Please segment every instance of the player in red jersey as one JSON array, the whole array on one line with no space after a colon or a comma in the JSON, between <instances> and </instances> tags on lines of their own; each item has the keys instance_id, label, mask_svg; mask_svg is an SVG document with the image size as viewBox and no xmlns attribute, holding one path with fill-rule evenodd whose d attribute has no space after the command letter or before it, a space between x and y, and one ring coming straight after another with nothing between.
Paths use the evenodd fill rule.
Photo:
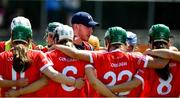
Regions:
<instances>
[{"instance_id":1,"label":"player in red jersey","mask_svg":"<svg viewBox=\"0 0 180 98\"><path fill-rule=\"evenodd\" d=\"M130 31L127 31L127 52L135 52L137 48L137 35L134 33ZM130 91L132 92L129 94L129 96L134 97L139 97L141 93L142 89L142 85L141 85L136 88Z\"/></svg>"},{"instance_id":2,"label":"player in red jersey","mask_svg":"<svg viewBox=\"0 0 180 98\"><path fill-rule=\"evenodd\" d=\"M14 47L13 50L3 52L0 54L1 66L0 71L2 82L3 83L7 81L8 80L13 80L15 81L22 78L27 78L29 83L33 82L34 81L40 77L40 71L36 71L41 68L45 65L49 66L50 64L48 60L45 60L45 58L41 53L41 56L39 52L33 52L30 50L29 52L27 47L28 46L22 45L24 44L28 45L29 42L32 37L32 31L30 27L22 25L15 25L17 26L13 28L12 33L11 40ZM6 92L12 88L10 87L8 83L7 85L3 87L1 92L2 96L5 96L5 92ZM44 59L44 61L38 61L39 63L40 64L35 64L33 61L31 66L31 60L35 60L36 63L37 60L42 60ZM19 89L19 87L14 86L12 89ZM26 56L23 55L26 54ZM31 72L31 73L29 72L30 70ZM33 77L30 76L33 75ZM27 56L28 54L28 58ZM34 59L38 59L36 60ZM29 41L26 41L27 40Z\"/></svg>"},{"instance_id":3,"label":"player in red jersey","mask_svg":"<svg viewBox=\"0 0 180 98\"><path fill-rule=\"evenodd\" d=\"M26 18L21 16L20 16L13 18L13 19L11 23L11 28L10 26L11 30L11 34L12 32L12 30L16 25L21 24L25 25L31 28L31 25L29 19ZM10 50L12 45L11 42L11 38L7 41L0 41L0 53L4 51L6 51ZM33 43L31 43L29 46L29 48L33 49L37 46Z\"/></svg>"},{"instance_id":4,"label":"player in red jersey","mask_svg":"<svg viewBox=\"0 0 180 98\"><path fill-rule=\"evenodd\" d=\"M134 33L130 31L127 31L127 51L130 52L134 52L137 46L136 47L137 43L137 35Z\"/></svg>"},{"instance_id":5,"label":"player in red jersey","mask_svg":"<svg viewBox=\"0 0 180 98\"><path fill-rule=\"evenodd\" d=\"M87 64L87 62L80 61L76 59L70 58L58 50L52 50L54 51L47 52L48 58L49 56L52 60L54 64L53 68L54 67L57 71L58 70L69 77L76 78L84 78L85 72L84 74L85 68L85 64ZM49 82L49 86L51 89L55 89L55 91L47 92L51 95L48 96L56 96L61 97L59 96L68 97L83 97L87 96L85 92L85 87L78 89L73 86L69 87L63 84L59 86L60 85L51 81ZM73 36L72 28L66 25L64 25L64 29L62 29L58 27L55 31L55 43L57 43L67 45L71 47L74 47L73 42L72 44ZM103 89L105 92L103 93L106 93L107 88L103 88ZM58 65L60 64L61 66ZM71 31L68 31L69 30ZM72 66L69 66L70 65Z\"/></svg>"},{"instance_id":6,"label":"player in red jersey","mask_svg":"<svg viewBox=\"0 0 180 98\"><path fill-rule=\"evenodd\" d=\"M54 69L60 72L65 76L69 77L73 79L77 78L77 79L73 86L71 85L67 85L63 83L61 84L56 83L51 80L50 79L48 84L46 79L41 79L36 82L33 83L33 84L16 91L10 92L9 93L10 96L17 96L29 93L35 92L40 89L41 89L41 94L44 93L42 96L50 97L65 96L85 96L84 89L82 88L83 84L84 83L82 78L84 77L84 67L86 63L75 59L70 58L59 51L55 50L49 52L47 52L47 56L52 60L54 64L53 67ZM63 29L59 27L54 31L53 31L55 35L54 34L55 43L65 44L74 45L69 41L72 41L73 37L73 33L72 28L66 25L63 25ZM42 89L40 88L45 85L47 85ZM64 79L64 81L67 81L67 79ZM82 87L81 85L82 83ZM69 65L71 66L68 66Z\"/></svg>"},{"instance_id":7,"label":"player in red jersey","mask_svg":"<svg viewBox=\"0 0 180 98\"><path fill-rule=\"evenodd\" d=\"M54 50L46 53L49 58L51 59L54 64L53 68L65 75L72 78L76 79L81 78L83 79L85 75L85 65L88 63L86 62L71 58L60 51L58 50ZM83 86L81 89L77 89L77 88L73 86L69 86L64 84L59 85L59 84L54 82L50 82L49 85L50 87L54 86L54 89L56 89L56 91L53 91L53 96L64 97L84 97L86 96L85 92L85 88ZM67 45L67 46L76 48L75 47L72 42L73 40L74 35L73 32L72 27L65 25L64 25L63 29L59 27L56 28L54 34L55 32L54 38L54 42L57 44Z\"/></svg>"},{"instance_id":8,"label":"player in red jersey","mask_svg":"<svg viewBox=\"0 0 180 98\"><path fill-rule=\"evenodd\" d=\"M137 74L143 77L143 79L139 79L135 78L133 80L126 83L120 85L116 87L119 88L119 91L130 89L134 89L136 87L141 84L143 85L143 89L141 95L143 97L178 97L180 93L179 87L180 87L179 83L180 79L179 80L178 75L180 75L179 68L178 64L180 60L177 58L179 58L178 55L180 53L170 50L169 46L170 46L169 42L170 32L169 27L163 24L156 24L151 27L149 32L151 49L154 49L156 50L147 50L146 53L146 54L150 54L150 55L167 59L170 59L169 63L163 68L161 69L142 69L138 70ZM159 49L161 49L159 50L157 50L156 49ZM165 50L163 51L164 48Z\"/></svg>"},{"instance_id":9,"label":"player in red jersey","mask_svg":"<svg viewBox=\"0 0 180 98\"><path fill-rule=\"evenodd\" d=\"M120 27L113 27L108 29L105 35L105 46L106 46L108 50L104 52L92 51L89 52L84 50L78 50L64 46L60 45L54 45L53 48L55 48L59 49L64 53L72 57L87 61L88 61L94 64L94 68L93 66L86 66L87 68L86 72L89 80L92 85L98 92L104 96L113 96L106 93L102 92L104 91L98 86L103 83L104 84L109 87L110 86L118 85L119 84L130 80L135 76L137 69L145 67L156 68L160 68L164 67L167 62L169 61L157 58L153 58L149 56L145 56L140 53L136 54L132 53L128 53L124 52L121 47L124 47L127 38L126 33L126 31ZM117 93L119 92L113 92L119 95L128 95L129 93L130 92ZM97 79L95 76L92 71L95 67L97 71ZM158 66L154 66L154 64L158 64ZM137 75L136 76L141 79L141 77Z\"/></svg>"},{"instance_id":10,"label":"player in red jersey","mask_svg":"<svg viewBox=\"0 0 180 98\"><path fill-rule=\"evenodd\" d=\"M0 71L1 81L1 85L3 88L1 92L2 92L2 96L5 96L5 92L7 97L8 96L10 95L7 93L6 92L12 88L12 90L15 89L22 89L13 85L8 84L5 82L12 80L12 81L17 80L23 78L27 78L30 85L34 82L38 80L42 76L41 73L42 72L43 73L54 81L55 81L58 83L63 83L68 85L72 85L76 84L75 79L73 79L69 78L53 69L52 65L54 64L45 56L45 54L40 51L32 50L28 49L28 45L32 37L32 32L31 28L28 27L23 25L18 25L12 29L12 38L13 47L10 51L6 51L0 54L0 64L1 66ZM23 95L21 96L43 96L40 90L36 92ZM3 85L6 84L8 85Z\"/></svg>"},{"instance_id":11,"label":"player in red jersey","mask_svg":"<svg viewBox=\"0 0 180 98\"><path fill-rule=\"evenodd\" d=\"M146 96L155 97L165 97L163 96L170 97L178 97L180 94L180 88L179 90L180 84L179 85L180 79L179 80L180 71L179 73L180 68L179 63L180 62L179 57L180 57L179 52L176 52L169 49L168 51L168 49L170 46L170 40L169 42L170 36L170 31L169 27L163 24L156 24L151 27L149 33L150 39L151 49L156 49L154 50L148 50L150 51L145 53L155 56L161 57L166 59L170 59L169 63L163 69L149 70L143 74L144 82L144 89L141 95L143 97L148 97ZM155 50L157 49L163 49L167 50L165 52L157 51ZM152 52L155 51L157 52ZM150 77L152 78L147 78Z\"/></svg>"},{"instance_id":12,"label":"player in red jersey","mask_svg":"<svg viewBox=\"0 0 180 98\"><path fill-rule=\"evenodd\" d=\"M13 18L13 20L12 20L10 28L11 28L11 34L12 36L12 31L15 26L16 28L16 25L22 24L20 25L25 25L31 28L31 24L28 18L26 18L22 16L18 16L18 17ZM0 52L6 51L11 49L12 45L11 41L11 37L8 41L0 41ZM29 45L30 50L31 49L35 49L36 45L35 44L31 42Z\"/></svg>"}]
</instances>

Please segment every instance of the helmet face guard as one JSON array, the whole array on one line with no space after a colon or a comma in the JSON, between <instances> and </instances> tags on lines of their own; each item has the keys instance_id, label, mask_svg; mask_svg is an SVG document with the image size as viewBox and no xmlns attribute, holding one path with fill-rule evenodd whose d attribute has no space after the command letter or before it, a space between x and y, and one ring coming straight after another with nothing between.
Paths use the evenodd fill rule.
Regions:
<instances>
[{"instance_id":1,"label":"helmet face guard","mask_svg":"<svg viewBox=\"0 0 180 98\"><path fill-rule=\"evenodd\" d=\"M71 27L67 25L63 25L63 28L59 27L57 27L54 31L54 35L53 39L55 42L59 42L66 39L67 40L73 41L74 35L72 27Z\"/></svg>"},{"instance_id":2,"label":"helmet face guard","mask_svg":"<svg viewBox=\"0 0 180 98\"><path fill-rule=\"evenodd\" d=\"M45 31L45 34L44 39L47 38L49 32L50 33L54 33L54 29L55 31L56 27L60 27L63 28L63 24L62 24L58 22L52 22L50 23L49 23Z\"/></svg>"}]
</instances>

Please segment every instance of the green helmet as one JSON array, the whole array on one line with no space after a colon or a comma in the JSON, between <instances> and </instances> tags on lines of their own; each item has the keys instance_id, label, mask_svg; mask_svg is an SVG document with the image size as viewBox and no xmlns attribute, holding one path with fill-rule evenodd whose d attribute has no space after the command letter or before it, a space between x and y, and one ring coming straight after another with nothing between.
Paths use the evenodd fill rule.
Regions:
<instances>
[{"instance_id":1,"label":"green helmet","mask_svg":"<svg viewBox=\"0 0 180 98\"><path fill-rule=\"evenodd\" d=\"M154 42L160 41L164 41L164 42L168 43L170 35L170 31L169 27L163 24L155 24L157 25L152 25L152 26L149 31L149 35L151 39L152 38Z\"/></svg>"},{"instance_id":2,"label":"green helmet","mask_svg":"<svg viewBox=\"0 0 180 98\"><path fill-rule=\"evenodd\" d=\"M49 22L46 32L48 33L49 32L53 32L54 31L56 27L60 26L64 26L60 23L58 22L51 22L50 24Z\"/></svg>"},{"instance_id":3,"label":"green helmet","mask_svg":"<svg viewBox=\"0 0 180 98\"><path fill-rule=\"evenodd\" d=\"M127 37L126 30L122 29L124 28L118 27L112 27L108 28L108 29L105 34L104 38L109 40L112 42L109 44L125 44L126 42Z\"/></svg>"},{"instance_id":4,"label":"green helmet","mask_svg":"<svg viewBox=\"0 0 180 98\"><path fill-rule=\"evenodd\" d=\"M13 32L12 35L12 40L15 41L22 41L27 43L27 40L32 38L32 29L29 27L22 25L18 25L14 27L12 31Z\"/></svg>"}]
</instances>

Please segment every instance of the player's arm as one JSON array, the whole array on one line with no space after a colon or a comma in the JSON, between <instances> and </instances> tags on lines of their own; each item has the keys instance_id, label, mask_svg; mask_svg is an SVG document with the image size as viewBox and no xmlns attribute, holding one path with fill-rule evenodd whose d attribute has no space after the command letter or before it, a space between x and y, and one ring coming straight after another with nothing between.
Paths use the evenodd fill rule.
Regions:
<instances>
[{"instance_id":1,"label":"player's arm","mask_svg":"<svg viewBox=\"0 0 180 98\"><path fill-rule=\"evenodd\" d=\"M173 51L168 49L155 49L153 50L148 50L144 53L149 54L155 56L162 57L160 58L170 59L180 62L180 52L177 51Z\"/></svg>"},{"instance_id":2,"label":"player's arm","mask_svg":"<svg viewBox=\"0 0 180 98\"><path fill-rule=\"evenodd\" d=\"M67 85L74 86L79 89L84 86L84 82L83 79L74 79L67 77L68 76L61 74L63 73L60 73L53 68L52 66L50 66L46 67L43 71L42 69L42 73L43 73L52 80L58 83L66 84Z\"/></svg>"},{"instance_id":3,"label":"player's arm","mask_svg":"<svg viewBox=\"0 0 180 98\"><path fill-rule=\"evenodd\" d=\"M169 61L170 60L157 57L154 57L146 55L147 59L148 59L147 62L147 64L146 62L144 67L147 68L145 67L150 68L160 69L165 67L169 62Z\"/></svg>"},{"instance_id":4,"label":"player's arm","mask_svg":"<svg viewBox=\"0 0 180 98\"><path fill-rule=\"evenodd\" d=\"M59 50L65 54L73 58L74 58L86 61L90 62L90 51L84 50L78 50L74 48L69 47L64 45L56 45L58 44L54 45L51 47Z\"/></svg>"},{"instance_id":5,"label":"player's arm","mask_svg":"<svg viewBox=\"0 0 180 98\"><path fill-rule=\"evenodd\" d=\"M143 53L137 52L133 52L130 54L134 55L132 56L138 58L137 61L134 61L138 63L137 64L138 66L143 64L143 67L146 68L151 68L160 69L165 67L169 62L169 60L167 59L165 59L157 57L146 55L141 54Z\"/></svg>"},{"instance_id":6,"label":"player's arm","mask_svg":"<svg viewBox=\"0 0 180 98\"><path fill-rule=\"evenodd\" d=\"M134 89L143 83L137 78L135 76L132 80L122 83L121 84L109 87L108 88L114 93L118 92L122 92L129 91Z\"/></svg>"},{"instance_id":7,"label":"player's arm","mask_svg":"<svg viewBox=\"0 0 180 98\"><path fill-rule=\"evenodd\" d=\"M89 67L88 66L85 70L86 75L89 81L93 88L97 91L102 95L104 96L115 97L115 95L105 86L107 85L105 85L98 79L96 77L94 73L94 68Z\"/></svg>"},{"instance_id":8,"label":"player's arm","mask_svg":"<svg viewBox=\"0 0 180 98\"><path fill-rule=\"evenodd\" d=\"M1 77L0 78L0 86L1 88L6 87L16 87L14 86L21 87L26 86L28 83L28 79L24 79L14 80L6 80Z\"/></svg>"},{"instance_id":9,"label":"player's arm","mask_svg":"<svg viewBox=\"0 0 180 98\"><path fill-rule=\"evenodd\" d=\"M38 80L31 84L25 87L21 88L17 90L15 90L13 89L5 93L7 94L4 94L8 97L14 97L26 94L32 93L37 91L41 89L45 86L48 85L48 78L44 76L42 77Z\"/></svg>"}]
</instances>

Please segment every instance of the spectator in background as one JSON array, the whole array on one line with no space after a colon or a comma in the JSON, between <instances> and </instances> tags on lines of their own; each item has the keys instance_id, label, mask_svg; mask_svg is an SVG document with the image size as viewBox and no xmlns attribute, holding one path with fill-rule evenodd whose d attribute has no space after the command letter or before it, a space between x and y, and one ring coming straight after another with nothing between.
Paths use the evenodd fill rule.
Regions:
<instances>
[{"instance_id":1,"label":"spectator in background","mask_svg":"<svg viewBox=\"0 0 180 98\"><path fill-rule=\"evenodd\" d=\"M4 19L5 10L4 7L0 5L0 27L4 26L3 25Z\"/></svg>"},{"instance_id":2,"label":"spectator in background","mask_svg":"<svg viewBox=\"0 0 180 98\"><path fill-rule=\"evenodd\" d=\"M61 17L60 16L58 13L59 13L62 7L62 3L61 5L62 1L60 0L45 0L45 5L48 15L47 20L48 18L48 22L59 21Z\"/></svg>"},{"instance_id":3,"label":"spectator in background","mask_svg":"<svg viewBox=\"0 0 180 98\"><path fill-rule=\"evenodd\" d=\"M64 7L66 14L66 23L69 24L71 23L71 21L73 13L77 12L80 8L81 4L81 0L64 0L64 4L63 2L64 6Z\"/></svg>"}]
</instances>

